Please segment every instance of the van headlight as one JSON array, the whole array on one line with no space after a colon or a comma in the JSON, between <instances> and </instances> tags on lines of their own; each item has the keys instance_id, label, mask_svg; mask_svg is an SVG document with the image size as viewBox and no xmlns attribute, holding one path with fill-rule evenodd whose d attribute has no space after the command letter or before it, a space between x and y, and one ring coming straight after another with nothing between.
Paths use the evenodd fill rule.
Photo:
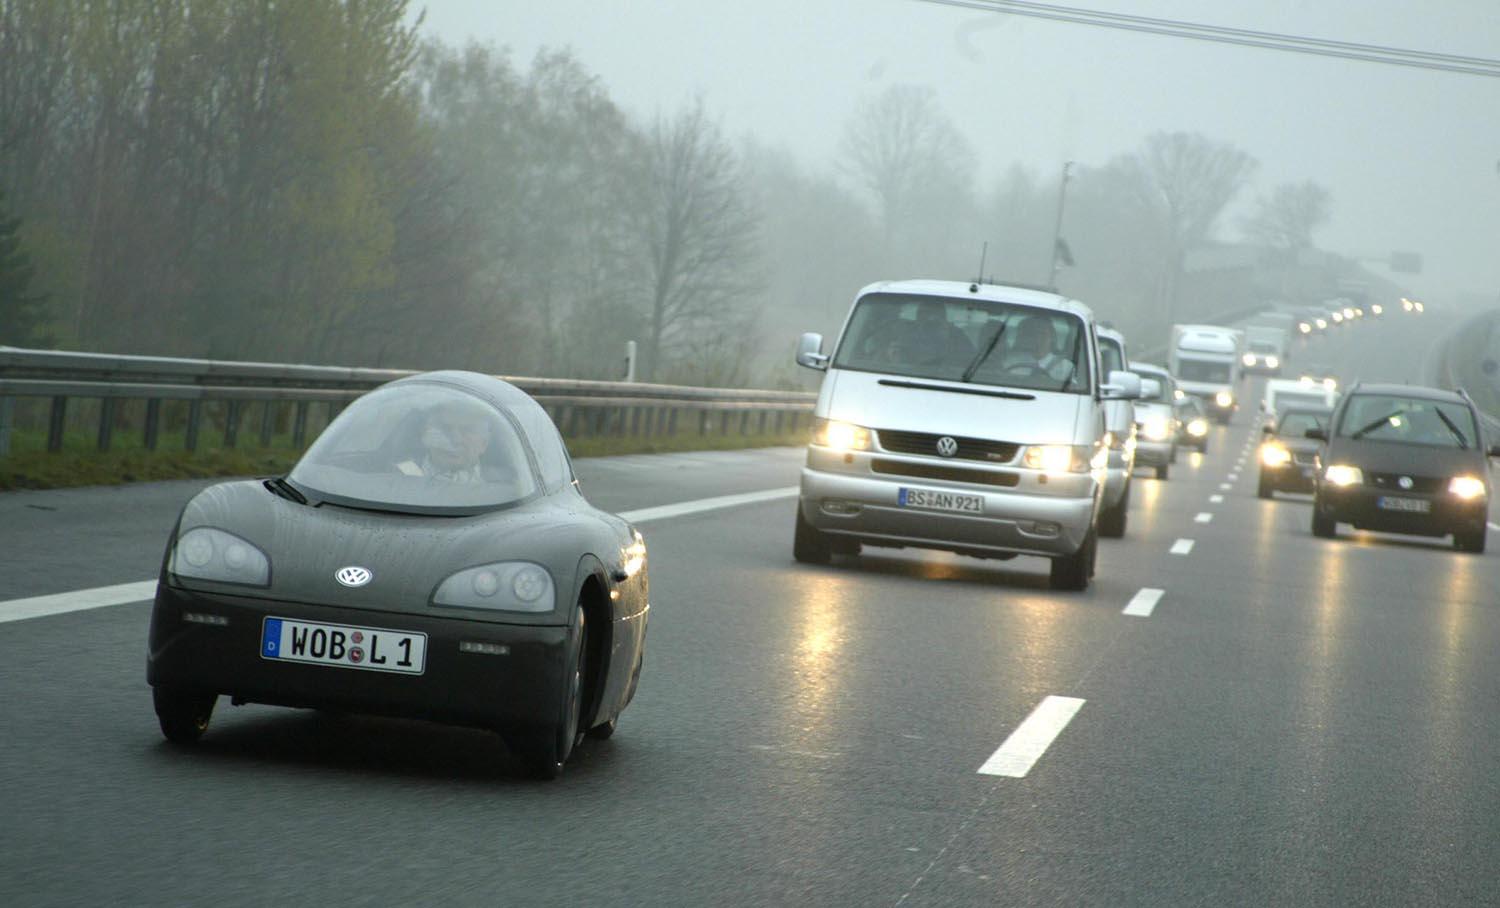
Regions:
<instances>
[{"instance_id":1,"label":"van headlight","mask_svg":"<svg viewBox=\"0 0 1500 908\"><path fill-rule=\"evenodd\" d=\"M1051 473L1086 472L1091 470L1094 451L1091 446L1055 445L1034 445L1027 448L1023 457L1023 463L1026 467Z\"/></svg>"},{"instance_id":2,"label":"van headlight","mask_svg":"<svg viewBox=\"0 0 1500 908\"><path fill-rule=\"evenodd\" d=\"M1220 391L1215 394L1214 401L1221 408L1228 408L1234 405L1234 396L1228 391Z\"/></svg>"},{"instance_id":3,"label":"van headlight","mask_svg":"<svg viewBox=\"0 0 1500 908\"><path fill-rule=\"evenodd\" d=\"M1248 367L1256 366L1257 358L1254 354L1247 353L1242 356L1242 363Z\"/></svg>"},{"instance_id":4,"label":"van headlight","mask_svg":"<svg viewBox=\"0 0 1500 908\"><path fill-rule=\"evenodd\" d=\"M1167 440L1171 433L1170 421L1164 416L1158 414L1149 416L1141 423L1141 433L1149 440L1158 442Z\"/></svg>"},{"instance_id":5,"label":"van headlight","mask_svg":"<svg viewBox=\"0 0 1500 908\"><path fill-rule=\"evenodd\" d=\"M263 587L269 586L270 564L268 556L258 548L244 539L222 530L206 527L197 527L181 535L173 548L169 571L177 576L226 583Z\"/></svg>"},{"instance_id":6,"label":"van headlight","mask_svg":"<svg viewBox=\"0 0 1500 908\"><path fill-rule=\"evenodd\" d=\"M1265 364L1268 369L1276 369L1280 367L1280 362L1279 357L1272 355L1267 355L1265 359Z\"/></svg>"},{"instance_id":7,"label":"van headlight","mask_svg":"<svg viewBox=\"0 0 1500 908\"><path fill-rule=\"evenodd\" d=\"M439 585L432 598L433 604L439 606L521 612L550 612L555 606L554 585L550 574L539 565L528 562L499 562L465 569L450 576Z\"/></svg>"},{"instance_id":8,"label":"van headlight","mask_svg":"<svg viewBox=\"0 0 1500 908\"><path fill-rule=\"evenodd\" d=\"M1335 486L1346 487L1364 484L1363 472L1359 467L1345 464L1334 464L1327 467L1324 474L1324 480Z\"/></svg>"},{"instance_id":9,"label":"van headlight","mask_svg":"<svg viewBox=\"0 0 1500 908\"><path fill-rule=\"evenodd\" d=\"M1484 496L1486 492L1485 483L1479 477L1468 475L1463 475L1452 478L1448 486L1449 493L1463 500L1472 500Z\"/></svg>"},{"instance_id":10,"label":"van headlight","mask_svg":"<svg viewBox=\"0 0 1500 908\"><path fill-rule=\"evenodd\" d=\"M845 422L820 418L815 418L813 425L812 444L819 446L828 447L840 452L871 450L871 433L869 429Z\"/></svg>"},{"instance_id":11,"label":"van headlight","mask_svg":"<svg viewBox=\"0 0 1500 908\"><path fill-rule=\"evenodd\" d=\"M1207 421L1201 417L1196 417L1187 424L1187 431L1189 435L1197 438L1201 438L1207 435L1209 429Z\"/></svg>"}]
</instances>

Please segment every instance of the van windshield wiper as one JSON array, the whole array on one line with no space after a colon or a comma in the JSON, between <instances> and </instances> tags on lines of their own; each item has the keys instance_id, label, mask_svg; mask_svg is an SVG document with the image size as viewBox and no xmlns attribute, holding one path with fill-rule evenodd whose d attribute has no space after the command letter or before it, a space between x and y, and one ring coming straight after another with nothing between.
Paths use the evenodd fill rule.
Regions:
<instances>
[{"instance_id":1,"label":"van windshield wiper","mask_svg":"<svg viewBox=\"0 0 1500 908\"><path fill-rule=\"evenodd\" d=\"M968 383L981 365L985 362L995 349L1004 333L1008 324L1007 320L1002 319L995 333L984 348L967 366L962 374L961 381Z\"/></svg>"},{"instance_id":2,"label":"van windshield wiper","mask_svg":"<svg viewBox=\"0 0 1500 908\"><path fill-rule=\"evenodd\" d=\"M1440 407L1434 407L1434 409L1440 419L1454 436L1458 442L1461 449L1465 449L1469 446L1466 437L1454 422L1442 411Z\"/></svg>"}]
</instances>

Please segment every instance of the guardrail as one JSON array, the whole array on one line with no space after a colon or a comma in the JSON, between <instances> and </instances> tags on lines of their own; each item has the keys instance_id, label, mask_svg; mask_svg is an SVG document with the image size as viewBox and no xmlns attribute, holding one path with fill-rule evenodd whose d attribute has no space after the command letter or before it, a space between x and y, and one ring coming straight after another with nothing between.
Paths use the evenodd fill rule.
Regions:
<instances>
[{"instance_id":1,"label":"guardrail","mask_svg":"<svg viewBox=\"0 0 1500 908\"><path fill-rule=\"evenodd\" d=\"M109 451L125 402L145 402L140 428L145 449L156 451L162 433L165 403L177 404L186 450L197 450L206 424L223 431L223 447L235 448L247 411L259 409L258 433L262 447L289 428L292 446L300 449L307 441L310 420L321 414L330 421L346 403L380 385L416 372L402 370L227 361L37 350L0 346L0 457L9 454L17 424L17 400L45 400L47 451L62 451L72 400L98 401L96 449ZM784 433L800 429L816 398L813 393L510 376L501 376L541 402L565 436L676 436L681 431L728 434L737 421L740 434ZM312 404L323 404L324 414L312 413Z\"/></svg>"},{"instance_id":2,"label":"guardrail","mask_svg":"<svg viewBox=\"0 0 1500 908\"><path fill-rule=\"evenodd\" d=\"M1465 320L1451 333L1440 341L1437 353L1435 383L1440 387L1451 390L1464 389L1469 393L1478 407L1487 432L1492 439L1500 436L1500 408L1497 404L1493 381L1481 379L1459 341L1481 336L1488 341L1500 317L1500 312L1487 312Z\"/></svg>"}]
</instances>

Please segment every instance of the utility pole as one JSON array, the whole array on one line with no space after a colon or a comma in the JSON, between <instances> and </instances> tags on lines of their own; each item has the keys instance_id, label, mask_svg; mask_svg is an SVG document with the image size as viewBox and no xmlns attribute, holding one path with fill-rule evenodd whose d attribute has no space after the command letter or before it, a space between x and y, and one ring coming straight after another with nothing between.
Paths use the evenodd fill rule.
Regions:
<instances>
[{"instance_id":1,"label":"utility pole","mask_svg":"<svg viewBox=\"0 0 1500 908\"><path fill-rule=\"evenodd\" d=\"M1063 219L1067 189L1070 178L1073 162L1069 161L1064 163L1059 190L1054 231L1054 239L1051 250L1048 285L1055 287L1057 275L1060 265L1060 258L1061 230Z\"/></svg>"}]
</instances>

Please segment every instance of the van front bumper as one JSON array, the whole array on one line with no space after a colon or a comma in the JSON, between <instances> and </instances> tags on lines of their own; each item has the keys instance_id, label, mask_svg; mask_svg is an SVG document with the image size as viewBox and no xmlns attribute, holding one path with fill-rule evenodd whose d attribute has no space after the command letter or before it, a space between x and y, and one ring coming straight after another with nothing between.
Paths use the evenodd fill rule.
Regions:
<instances>
[{"instance_id":1,"label":"van front bumper","mask_svg":"<svg viewBox=\"0 0 1500 908\"><path fill-rule=\"evenodd\" d=\"M983 486L876 474L849 470L870 459L867 454L833 472L816 468L817 454L810 453L810 465L802 470L800 508L806 521L821 532L874 546L931 548L982 557L1025 553L1050 557L1073 554L1082 546L1093 524L1104 484L1089 474L1058 477L1055 484L1078 494L1052 494L1026 490L1025 485L1041 485L1038 474L1027 475L1028 482L1003 490ZM976 496L983 500L981 515L916 509L901 505L901 488L933 490Z\"/></svg>"},{"instance_id":2,"label":"van front bumper","mask_svg":"<svg viewBox=\"0 0 1500 908\"><path fill-rule=\"evenodd\" d=\"M1171 462L1174 445L1171 441L1138 441L1137 445L1135 462L1137 466L1151 467L1164 466Z\"/></svg>"}]
</instances>

